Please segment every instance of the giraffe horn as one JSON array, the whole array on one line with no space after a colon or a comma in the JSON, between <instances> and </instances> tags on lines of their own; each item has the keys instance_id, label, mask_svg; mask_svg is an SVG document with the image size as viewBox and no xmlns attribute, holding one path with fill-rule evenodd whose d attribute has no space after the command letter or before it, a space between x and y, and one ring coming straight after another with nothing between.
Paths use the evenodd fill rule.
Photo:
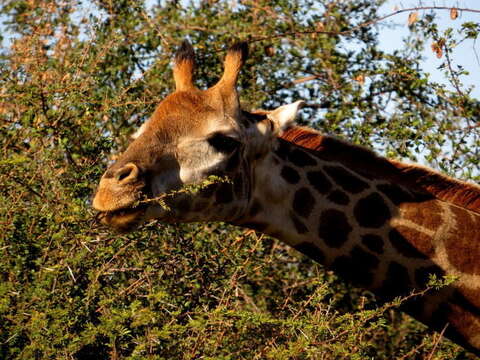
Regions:
<instances>
[{"instance_id":1,"label":"giraffe horn","mask_svg":"<svg viewBox=\"0 0 480 360\"><path fill-rule=\"evenodd\" d=\"M174 78L177 91L183 91L195 88L194 87L193 82L193 76L195 65L195 57L194 50L191 44L185 39L182 43L175 56L173 71Z\"/></svg>"},{"instance_id":2,"label":"giraffe horn","mask_svg":"<svg viewBox=\"0 0 480 360\"><path fill-rule=\"evenodd\" d=\"M240 110L239 100L236 88L236 84L239 73L248 55L248 46L246 42L237 42L231 46L227 52L224 62L224 73L220 79L209 91L219 102L225 111L231 115L236 116Z\"/></svg>"}]
</instances>

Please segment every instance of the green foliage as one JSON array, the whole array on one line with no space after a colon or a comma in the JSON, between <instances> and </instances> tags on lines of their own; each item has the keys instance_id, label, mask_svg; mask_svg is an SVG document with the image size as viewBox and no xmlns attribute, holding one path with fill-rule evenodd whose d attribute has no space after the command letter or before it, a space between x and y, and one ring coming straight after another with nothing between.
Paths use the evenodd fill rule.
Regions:
<instances>
[{"instance_id":1,"label":"green foliage","mask_svg":"<svg viewBox=\"0 0 480 360\"><path fill-rule=\"evenodd\" d=\"M125 145L128 135L151 114L156 104L172 89L170 62L172 52L186 36L199 51L198 86L209 86L218 79L223 46L237 38L251 40L251 54L239 82L246 108L271 107L301 98L319 106L304 110L302 122L375 148L391 156L410 158L421 156L446 172L478 180L478 101L469 97L469 90L447 92L419 69L420 51L430 37L452 52L457 33L438 34L433 17L413 24L414 38L392 54L382 53L377 44L378 27L367 25L343 36L333 34L374 18L381 1L354 0L350 1L243 1L233 6L231 1L160 2L148 7L143 0L92 1L4 0L0 6L3 48L0 53L0 134L2 153L0 164L0 256L0 359L230 359L402 358L468 359L464 351L430 331L395 309L401 301L378 306L370 293L356 290L316 264L274 240L222 224L168 226L154 222L131 234L115 234L97 225L89 200L112 154ZM460 38L476 39L479 24L465 22ZM451 71L446 63L447 76L457 83L461 70ZM295 81L312 75L312 81Z\"/></svg>"}]
</instances>

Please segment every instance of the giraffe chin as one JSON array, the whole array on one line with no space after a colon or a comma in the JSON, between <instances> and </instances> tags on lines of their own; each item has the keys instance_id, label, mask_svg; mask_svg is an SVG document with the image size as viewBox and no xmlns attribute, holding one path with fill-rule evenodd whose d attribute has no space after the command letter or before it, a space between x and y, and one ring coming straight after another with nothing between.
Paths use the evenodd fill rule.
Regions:
<instances>
[{"instance_id":1,"label":"giraffe chin","mask_svg":"<svg viewBox=\"0 0 480 360\"><path fill-rule=\"evenodd\" d=\"M132 208L124 208L113 211L104 212L100 212L97 217L101 223L116 230L120 232L126 232L134 230L143 220L146 208L145 206L139 206Z\"/></svg>"}]
</instances>

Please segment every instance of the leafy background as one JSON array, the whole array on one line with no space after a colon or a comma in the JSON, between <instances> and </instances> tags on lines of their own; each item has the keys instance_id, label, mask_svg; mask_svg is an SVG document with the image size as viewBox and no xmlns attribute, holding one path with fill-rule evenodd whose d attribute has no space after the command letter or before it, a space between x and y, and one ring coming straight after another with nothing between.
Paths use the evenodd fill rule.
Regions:
<instances>
[{"instance_id":1,"label":"leafy background","mask_svg":"<svg viewBox=\"0 0 480 360\"><path fill-rule=\"evenodd\" d=\"M372 294L351 287L317 264L272 238L219 223L167 226L153 222L128 235L115 234L97 224L91 205L92 193L108 162L127 144L129 135L151 114L156 104L172 90L171 55L185 37L196 46L198 58L198 86L207 87L218 79L225 46L238 38L250 41L251 53L240 79L242 101L246 108L271 108L302 97L311 105L300 114L302 123L370 147L390 157L422 161L459 178L479 181L479 103L461 83L464 70L448 58L458 43L477 39L480 23L464 22L458 32L438 30L434 11L419 10L409 25L411 36L392 53L380 50L378 40L381 24L358 25L376 18L383 0L319 1L153 1L131 0L3 0L0 6L3 45L0 50L0 134L2 153L0 164L0 277L0 358L10 359L412 359L466 359L472 356L397 310L400 301L383 305L376 303ZM422 51L433 44L453 91L431 81L420 65Z\"/></svg>"}]
</instances>

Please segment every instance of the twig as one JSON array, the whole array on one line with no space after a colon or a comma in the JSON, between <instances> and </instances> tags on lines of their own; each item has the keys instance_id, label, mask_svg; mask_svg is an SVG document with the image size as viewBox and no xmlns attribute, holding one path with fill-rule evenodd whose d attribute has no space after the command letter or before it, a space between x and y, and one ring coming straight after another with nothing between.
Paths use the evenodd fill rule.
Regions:
<instances>
[{"instance_id":1,"label":"twig","mask_svg":"<svg viewBox=\"0 0 480 360\"><path fill-rule=\"evenodd\" d=\"M134 206L137 206L141 204L148 203L156 202L166 210L170 210L168 206L165 202L165 199L184 193L188 193L193 194L210 186L216 183L231 183L231 180L227 177L220 177L211 175L205 180L201 183L197 184L188 184L177 190L173 190L167 193L164 193L156 197L152 198L144 199L137 202Z\"/></svg>"},{"instance_id":2,"label":"twig","mask_svg":"<svg viewBox=\"0 0 480 360\"><path fill-rule=\"evenodd\" d=\"M425 347L426 344L425 339L427 338L424 338L422 342L418 345L413 348L405 354L397 359L398 360L412 359L412 355L418 352L421 348Z\"/></svg>"},{"instance_id":3,"label":"twig","mask_svg":"<svg viewBox=\"0 0 480 360\"><path fill-rule=\"evenodd\" d=\"M70 265L66 265L69 272L75 284L76 280L76 279L70 267L68 266Z\"/></svg>"},{"instance_id":4,"label":"twig","mask_svg":"<svg viewBox=\"0 0 480 360\"><path fill-rule=\"evenodd\" d=\"M336 35L348 35L355 31L367 26L372 25L394 16L398 15L402 13L423 10L450 10L455 9L458 11L480 13L480 10L467 8L462 8L442 6L420 6L416 7L412 7L398 10L383 16L379 17L375 19L369 20L351 28L343 31L328 31L316 30L294 31L276 34L271 36L263 36L251 39L246 42L251 43L266 40L294 35L298 36L301 35L317 34Z\"/></svg>"},{"instance_id":5,"label":"twig","mask_svg":"<svg viewBox=\"0 0 480 360\"><path fill-rule=\"evenodd\" d=\"M297 79L287 82L282 86L287 87L294 85L301 84L301 83L313 80L318 79L324 78L325 77L319 74L316 74L312 75Z\"/></svg>"},{"instance_id":6,"label":"twig","mask_svg":"<svg viewBox=\"0 0 480 360\"><path fill-rule=\"evenodd\" d=\"M480 59L478 54L476 50L476 43L477 39L474 39L473 42L472 48L475 55L476 60L478 65L480 66Z\"/></svg>"},{"instance_id":7,"label":"twig","mask_svg":"<svg viewBox=\"0 0 480 360\"><path fill-rule=\"evenodd\" d=\"M449 49L446 44L443 45L445 52L445 57L447 62L447 66L451 77L452 78L452 82L458 94L462 97L464 97L464 93L463 92L460 88L458 77L455 73L452 67L451 60L449 52Z\"/></svg>"},{"instance_id":8,"label":"twig","mask_svg":"<svg viewBox=\"0 0 480 360\"><path fill-rule=\"evenodd\" d=\"M425 360L431 360L435 352L437 347L441 340L449 324L450 323L447 323L442 330L438 336L438 337L435 342L434 346L427 359Z\"/></svg>"},{"instance_id":9,"label":"twig","mask_svg":"<svg viewBox=\"0 0 480 360\"><path fill-rule=\"evenodd\" d=\"M25 183L21 180L15 177L11 176L7 174L7 176L15 182L21 185L27 189L29 191L40 198L42 198L44 197L35 190L27 184Z\"/></svg>"}]
</instances>

